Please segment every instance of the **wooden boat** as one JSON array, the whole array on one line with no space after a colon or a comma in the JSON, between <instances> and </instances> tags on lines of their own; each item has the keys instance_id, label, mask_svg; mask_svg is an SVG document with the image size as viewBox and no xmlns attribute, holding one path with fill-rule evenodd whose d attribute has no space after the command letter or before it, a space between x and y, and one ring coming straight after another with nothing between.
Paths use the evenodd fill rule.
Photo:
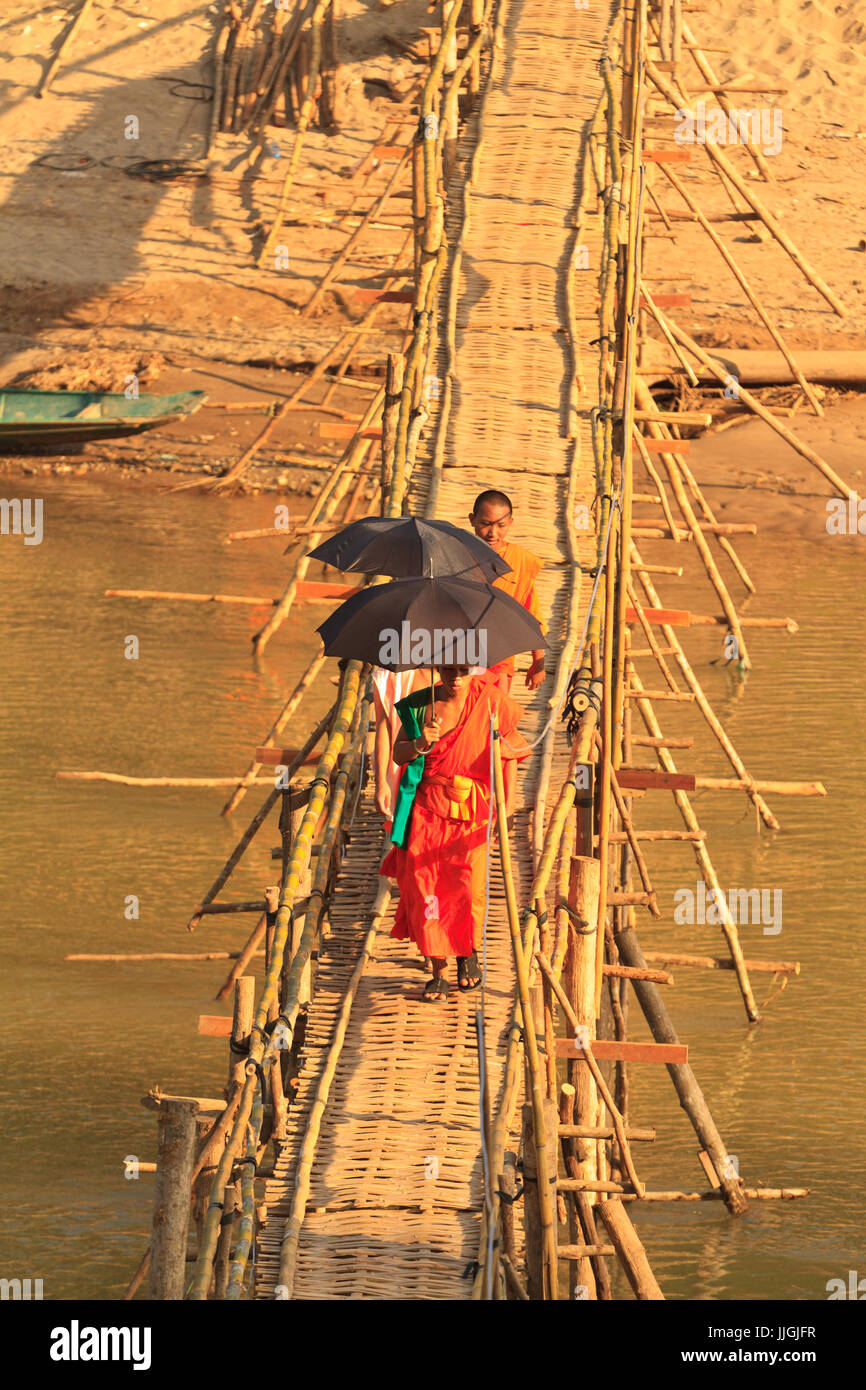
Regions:
<instances>
[{"instance_id":1,"label":"wooden boat","mask_svg":"<svg viewBox=\"0 0 866 1390\"><path fill-rule=\"evenodd\" d=\"M166 395L144 394L129 399L124 393L102 392L0 389L0 447L26 449L33 446L79 443L140 433L191 416L207 400L207 392L193 391Z\"/></svg>"}]
</instances>

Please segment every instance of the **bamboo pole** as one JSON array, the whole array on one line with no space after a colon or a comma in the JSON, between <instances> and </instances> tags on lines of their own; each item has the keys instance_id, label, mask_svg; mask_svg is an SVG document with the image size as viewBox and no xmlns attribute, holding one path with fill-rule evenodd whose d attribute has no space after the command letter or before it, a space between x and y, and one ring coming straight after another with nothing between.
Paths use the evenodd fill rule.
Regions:
<instances>
[{"instance_id":1,"label":"bamboo pole","mask_svg":"<svg viewBox=\"0 0 866 1390\"><path fill-rule=\"evenodd\" d=\"M195 1135L195 1108L194 1103L182 1101L165 1101L160 1107L157 1123L158 1132L157 1167L153 1207L149 1295L151 1300L182 1300L184 1291L186 1246L190 1212L190 1192L193 1174Z\"/></svg>"},{"instance_id":2,"label":"bamboo pole","mask_svg":"<svg viewBox=\"0 0 866 1390\"><path fill-rule=\"evenodd\" d=\"M100 954L79 953L63 956L64 962L137 962L157 960L199 962L215 960L239 960L242 953L222 950L208 952L192 953L153 952L146 953ZM249 955L260 954L260 952L254 951Z\"/></svg>"},{"instance_id":3,"label":"bamboo pole","mask_svg":"<svg viewBox=\"0 0 866 1390\"><path fill-rule=\"evenodd\" d=\"M615 772L611 770L611 787L616 805L627 841L630 846L645 892L649 894L651 899L649 906L652 915L658 918L662 917L655 898L655 894L644 857L641 851L631 818L617 780Z\"/></svg>"},{"instance_id":4,"label":"bamboo pole","mask_svg":"<svg viewBox=\"0 0 866 1390\"><path fill-rule=\"evenodd\" d=\"M644 466L652 481L658 489L660 501L672 538L677 544L680 540L680 534L673 517L670 507L669 500L660 475L655 468L641 432L635 427L632 432Z\"/></svg>"},{"instance_id":5,"label":"bamboo pole","mask_svg":"<svg viewBox=\"0 0 866 1390\"><path fill-rule=\"evenodd\" d=\"M631 141L627 239L624 254L625 259L620 330L619 334L621 358L614 386L613 408L622 416L620 443L620 483L621 511L618 530L616 609L614 633L606 632L606 642L614 637L616 646L613 669L614 686L612 694L612 742L609 753L612 770L621 764L624 710L625 664L624 656L627 631L625 617L630 568L633 489L633 446L637 341L637 317L641 278L642 219L645 179L641 163L643 85L642 56L646 50L646 6L640 2L633 20L633 46L628 77L628 135ZM601 985L597 970L599 1001Z\"/></svg>"},{"instance_id":6,"label":"bamboo pole","mask_svg":"<svg viewBox=\"0 0 866 1390\"><path fill-rule=\"evenodd\" d=\"M803 257L794 243L732 163L716 144L704 142L704 148L708 156L724 174L791 258L800 271L839 316L847 315L844 306L822 278ZM676 111L689 105L687 97L672 84L668 83L651 60L647 60L646 70L654 84Z\"/></svg>"},{"instance_id":7,"label":"bamboo pole","mask_svg":"<svg viewBox=\"0 0 866 1390\"><path fill-rule=\"evenodd\" d=\"M235 785L236 777L223 777L205 778L137 777L95 770L59 770L54 773L55 780L79 782L104 782L135 787L184 788L219 788ZM262 778L253 780L253 785L272 785L272 778Z\"/></svg>"},{"instance_id":8,"label":"bamboo pole","mask_svg":"<svg viewBox=\"0 0 866 1390\"><path fill-rule=\"evenodd\" d=\"M613 667L615 640L614 633L616 526L614 521L609 530L605 569L604 640L602 655L602 673L603 688L599 777L598 822L599 833L598 856L601 867L599 886L595 968L595 1017L600 1015L605 928L607 912L609 862L608 857L608 838L610 831L610 797L613 760Z\"/></svg>"},{"instance_id":9,"label":"bamboo pole","mask_svg":"<svg viewBox=\"0 0 866 1390\"><path fill-rule=\"evenodd\" d=\"M311 33L311 45L310 64L305 93L299 115L295 137L289 158L287 170L270 231L267 235L258 260L258 268L264 268L276 238L281 228L295 172L297 167L304 138L312 119L321 60L321 32L324 13L331 0L316 0L310 15Z\"/></svg>"},{"instance_id":10,"label":"bamboo pole","mask_svg":"<svg viewBox=\"0 0 866 1390\"><path fill-rule=\"evenodd\" d=\"M742 631L742 625L734 603L715 562L708 542L700 527L683 485L681 477L672 457L677 454L676 441L672 440L670 452L662 455L676 500L697 547L709 578L719 597L726 617L738 644L738 659L747 670L751 665ZM637 398L642 405L650 394L644 383L637 381ZM666 427L651 424L650 428L655 438L663 438Z\"/></svg>"},{"instance_id":11,"label":"bamboo pole","mask_svg":"<svg viewBox=\"0 0 866 1390\"><path fill-rule=\"evenodd\" d=\"M690 1064L666 1064L681 1105L688 1117L703 1148L709 1154L720 1180L723 1197L732 1214L740 1214L747 1208L741 1180L731 1175L727 1152ZM659 1043L678 1043L677 1035L658 986L650 980L635 978L633 987L653 1037ZM627 924L613 934L622 962L642 970L647 966L635 930Z\"/></svg>"},{"instance_id":12,"label":"bamboo pole","mask_svg":"<svg viewBox=\"0 0 866 1390\"><path fill-rule=\"evenodd\" d=\"M762 419L797 452L821 472L833 485L842 497L859 502L858 494L813 450L791 431L749 391L744 386L738 385L738 400ZM684 330L671 323L671 331L679 342L683 344L694 357L724 385L730 374L721 369Z\"/></svg>"},{"instance_id":13,"label":"bamboo pole","mask_svg":"<svg viewBox=\"0 0 866 1390\"><path fill-rule=\"evenodd\" d=\"M307 541L308 549L300 554L295 564L291 578L268 620L253 638L254 654L259 655L284 622L294 603L299 586L311 564L310 552L315 548L325 529L312 532ZM364 420L343 458L343 462L337 465L329 481L332 491L322 507L321 520L326 521L330 520L348 488L352 475L345 470L349 462L360 464L369 452L371 441L362 437L362 432L380 406L384 393L381 389L371 402Z\"/></svg>"},{"instance_id":14,"label":"bamboo pole","mask_svg":"<svg viewBox=\"0 0 866 1390\"><path fill-rule=\"evenodd\" d=\"M752 785L758 791L778 795L817 796L827 796L826 789L821 782L773 781L761 780L753 783L751 778L726 778L705 776L698 774L695 778L695 789L726 790L749 790Z\"/></svg>"},{"instance_id":15,"label":"bamboo pole","mask_svg":"<svg viewBox=\"0 0 866 1390\"><path fill-rule=\"evenodd\" d=\"M325 660L323 651L314 657L303 673L291 694L279 711L260 746L275 744L282 729L297 709L304 695L315 680ZM253 759L221 811L222 816L229 815L235 809L254 780L259 769L262 765ZM318 726L319 737L325 731L328 715Z\"/></svg>"},{"instance_id":16,"label":"bamboo pole","mask_svg":"<svg viewBox=\"0 0 866 1390\"><path fill-rule=\"evenodd\" d=\"M666 163L658 166L692 212L719 252L782 354L793 375L803 390L815 414L822 418L824 413L814 390L806 379L781 335L773 324L753 289L727 245L718 234L681 181Z\"/></svg>"},{"instance_id":17,"label":"bamboo pole","mask_svg":"<svg viewBox=\"0 0 866 1390\"><path fill-rule=\"evenodd\" d=\"M225 55L231 29L231 0L225 0L221 25L214 51L214 83L211 108L205 152L205 158L209 159L213 144L220 127L225 71Z\"/></svg>"},{"instance_id":18,"label":"bamboo pole","mask_svg":"<svg viewBox=\"0 0 866 1390\"><path fill-rule=\"evenodd\" d=\"M248 1129L246 1154L241 1167L239 1211L235 1257L230 1270L227 1269L223 1297L230 1302L240 1298L243 1291L243 1277L252 1244L255 1220L255 1181L257 1162L257 1151L262 1129L263 1115L260 1092L256 1091Z\"/></svg>"},{"instance_id":19,"label":"bamboo pole","mask_svg":"<svg viewBox=\"0 0 866 1390\"><path fill-rule=\"evenodd\" d=\"M652 1272L644 1247L632 1225L621 1203L614 1201L598 1202L596 1210L606 1228L637 1299L641 1301L664 1301L664 1296Z\"/></svg>"},{"instance_id":20,"label":"bamboo pole","mask_svg":"<svg viewBox=\"0 0 866 1390\"><path fill-rule=\"evenodd\" d=\"M569 949L564 966L566 991L573 1002L575 1018L591 1040L596 1035L594 934L597 930L597 910L600 870L599 860L576 855L571 860L568 897L575 924L569 931ZM594 1073L575 1059L567 1066L574 1098L569 1110L568 1120L575 1119L580 1129L588 1132L595 1126L598 1104ZM588 1141L589 1135L583 1134L566 1158L566 1171L574 1178L594 1180L598 1172L598 1152L596 1144ZM585 1284L590 1296L596 1288L602 1296L603 1274L593 1262L588 1270L583 1266L579 1282ZM585 1210L573 1199L585 1237L589 1230Z\"/></svg>"},{"instance_id":21,"label":"bamboo pole","mask_svg":"<svg viewBox=\"0 0 866 1390\"><path fill-rule=\"evenodd\" d=\"M44 97L58 69L65 51L73 38L80 28L92 5L93 0L82 0L82 4L49 64L36 89L35 95L40 98Z\"/></svg>"},{"instance_id":22,"label":"bamboo pole","mask_svg":"<svg viewBox=\"0 0 866 1390\"><path fill-rule=\"evenodd\" d=\"M744 962L736 925L724 899L720 904L721 927L732 957L747 1016L751 1022L758 1022L760 1017ZM692 841L693 849L705 881L714 890L717 899L724 897L716 873L703 842ZM676 789L673 793L675 802L688 828L693 831L700 829L686 793ZM637 701L643 720L650 734L659 737L661 733L652 705L645 695ZM661 747L657 751L657 757L667 772L676 772L675 764L669 749ZM635 672L632 677L638 692L642 691L641 682ZM629 962L637 965L643 962Z\"/></svg>"},{"instance_id":23,"label":"bamboo pole","mask_svg":"<svg viewBox=\"0 0 866 1390\"><path fill-rule=\"evenodd\" d=\"M682 34L688 46L691 57L701 75L713 91L716 99L726 114L730 115L730 104L714 71L704 56L704 50L698 43L689 25L682 21ZM750 157L766 181L771 183L775 182L770 167L760 150L747 141L745 147Z\"/></svg>"},{"instance_id":24,"label":"bamboo pole","mask_svg":"<svg viewBox=\"0 0 866 1390\"><path fill-rule=\"evenodd\" d=\"M402 354L388 353L387 372L383 411L381 477L382 508L384 513L386 502L389 495L394 468L394 457L396 445L397 421L404 380L405 360Z\"/></svg>"},{"instance_id":25,"label":"bamboo pole","mask_svg":"<svg viewBox=\"0 0 866 1390\"><path fill-rule=\"evenodd\" d=\"M585 1062L594 1079L597 1090L609 1113L629 1179L636 1194L641 1195L644 1189L635 1168L623 1119L618 1109L589 1046L582 1048L583 1055L580 1061ZM543 974L547 978L569 1024L576 1036L580 1027L579 1020L562 987L553 974L550 963L544 954L537 950L535 958Z\"/></svg>"},{"instance_id":26,"label":"bamboo pole","mask_svg":"<svg viewBox=\"0 0 866 1390\"><path fill-rule=\"evenodd\" d=\"M559 1121L558 1130L564 1165L567 1174L574 1175L571 1165L577 1166L574 1138L566 1130L584 1128L573 1124L575 1097L575 1086L563 1082L559 1095ZM573 1299L578 1283L585 1287L590 1298L597 1297L592 1263L586 1255L575 1264L571 1264L568 1271L569 1283L569 1297ZM567 1210L569 1243L576 1244L580 1229L579 1216L575 1197L571 1198ZM559 1258L564 1257L562 1244L558 1247Z\"/></svg>"},{"instance_id":27,"label":"bamboo pole","mask_svg":"<svg viewBox=\"0 0 866 1390\"><path fill-rule=\"evenodd\" d=\"M665 317L656 305L652 295L644 284L643 289L643 296L646 306L657 324L663 336L687 375L690 384L695 387L699 386L699 380L673 337Z\"/></svg>"},{"instance_id":28,"label":"bamboo pole","mask_svg":"<svg viewBox=\"0 0 866 1390\"><path fill-rule=\"evenodd\" d=\"M277 426L294 409L310 409L312 404L301 401L338 355L348 341L350 346L354 339L353 335L344 334L332 348L328 350L294 391L283 400L255 439L225 474L215 480L211 486L216 491L236 481L245 470L249 463Z\"/></svg>"},{"instance_id":29,"label":"bamboo pole","mask_svg":"<svg viewBox=\"0 0 866 1390\"><path fill-rule=\"evenodd\" d=\"M751 784L746 789L764 823L770 828L779 829L779 823L767 804L759 794L755 784L721 723L716 716L687 658L674 629L668 625L662 625L662 631L668 644L673 650L678 665L686 682L690 688L705 719L721 745L739 778ZM636 564L644 591L651 604L659 605L659 595L644 568ZM635 550L635 558L638 563L640 558ZM693 832L698 827L692 825Z\"/></svg>"},{"instance_id":30,"label":"bamboo pole","mask_svg":"<svg viewBox=\"0 0 866 1390\"><path fill-rule=\"evenodd\" d=\"M549 1172L548 1145L544 1105L545 1101L534 1021L529 996L528 971L521 940L516 896L512 874L509 836L505 806L505 796L498 722L493 714L494 787L502 871L523 1026L524 1040L530 1083L533 1120L533 1139L537 1174ZM558 1273L553 1205L549 1183L541 1182L538 1189L544 1271L544 1297L555 1301L558 1297Z\"/></svg>"},{"instance_id":31,"label":"bamboo pole","mask_svg":"<svg viewBox=\"0 0 866 1390\"><path fill-rule=\"evenodd\" d=\"M733 529L718 523L684 456L680 455L673 460L684 478L693 496L700 506L705 522L699 523L702 531L710 531L717 536L719 546L728 556L746 588L751 593L757 593L756 587L740 558L726 535L734 533ZM741 619L742 625L747 625L746 621Z\"/></svg>"},{"instance_id":32,"label":"bamboo pole","mask_svg":"<svg viewBox=\"0 0 866 1390\"><path fill-rule=\"evenodd\" d=\"M525 1257L528 1293L530 1300L539 1301L545 1298L546 1270L546 1242L541 1195L544 1189L549 1195L556 1183L557 1171L557 1147L554 1140L545 1147L548 1165L546 1169L537 1168L537 1147L535 1142L534 1109L532 1102L523 1105L522 1122L523 1147ZM545 1134L555 1136L557 1129L557 1110L555 1102L548 1098L543 1101Z\"/></svg>"},{"instance_id":33,"label":"bamboo pole","mask_svg":"<svg viewBox=\"0 0 866 1390\"><path fill-rule=\"evenodd\" d=\"M628 594L631 603L648 644L649 649L669 687L675 693L680 693L677 683L666 663L661 649L654 636L651 625L646 618L643 607L631 585L629 585ZM634 654L629 652L629 660L633 659Z\"/></svg>"},{"instance_id":34,"label":"bamboo pole","mask_svg":"<svg viewBox=\"0 0 866 1390\"><path fill-rule=\"evenodd\" d=\"M359 223L341 250L331 262L327 270L301 311L304 315L313 310L318 304L332 281L349 259L352 251L372 220L379 216L394 190L405 178L411 147L407 146L400 158L395 164L394 170L385 188L363 215Z\"/></svg>"},{"instance_id":35,"label":"bamboo pole","mask_svg":"<svg viewBox=\"0 0 866 1390\"><path fill-rule=\"evenodd\" d=\"M188 930L193 931L203 915L203 908L213 901L227 881L282 792L281 786L277 785L271 791L243 834L213 884L197 907L188 924ZM318 742L325 727L338 708L335 704L311 734L302 748L286 769L283 781L290 782L292 776Z\"/></svg>"},{"instance_id":36,"label":"bamboo pole","mask_svg":"<svg viewBox=\"0 0 866 1390\"><path fill-rule=\"evenodd\" d=\"M679 952L644 952L644 958L648 961L659 963L714 970L733 969L733 963L730 959L690 954ZM746 960L746 966L750 971L777 974L800 974L800 963L795 961L774 961Z\"/></svg>"},{"instance_id":37,"label":"bamboo pole","mask_svg":"<svg viewBox=\"0 0 866 1390\"><path fill-rule=\"evenodd\" d=\"M322 68L322 85L319 114L320 124L324 129L338 130L338 119L337 98L338 94L337 75L339 64L337 39L338 27L338 0L330 0L324 19L324 60Z\"/></svg>"}]
</instances>

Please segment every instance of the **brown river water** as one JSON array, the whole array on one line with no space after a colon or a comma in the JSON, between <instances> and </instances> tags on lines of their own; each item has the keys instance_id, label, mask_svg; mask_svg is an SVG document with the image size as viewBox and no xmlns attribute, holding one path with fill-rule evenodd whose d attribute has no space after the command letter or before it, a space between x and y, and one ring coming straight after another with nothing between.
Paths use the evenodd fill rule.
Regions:
<instances>
[{"instance_id":1,"label":"brown river water","mask_svg":"<svg viewBox=\"0 0 866 1390\"><path fill-rule=\"evenodd\" d=\"M44 498L43 543L0 535L0 660L2 664L0 920L4 966L0 994L4 1054L0 1276L42 1278L45 1299L119 1297L148 1242L152 1178L124 1179L126 1156L155 1157L155 1120L138 1102L152 1084L186 1094L218 1094L224 1079L225 1044L196 1035L197 1014L225 1010L212 1002L228 963L68 964L64 953L210 949L238 946L250 919L210 918L191 938L184 929L190 910L218 870L262 795L254 792L229 823L217 814L228 793L56 782L57 768L96 769L142 775L230 775L241 770L313 650L312 629L323 609L298 608L255 670L249 640L264 619L263 609L103 598L106 587L268 594L278 592L286 568L279 542L221 545L225 531L272 523L274 498L222 500L84 480L3 480L3 496ZM737 1221L718 1202L630 1208L667 1298L824 1300L829 1279L866 1276L862 1227L866 1067L861 750L866 742L862 563L853 546L775 534L736 542L758 585L757 613L793 616L801 627L797 637L756 630L749 641L754 668L745 687L733 685L720 662L719 631L687 632L685 647L742 757L757 777L823 780L827 799L768 797L783 829L757 834L753 809L742 793L699 791L693 800L724 887L782 889L781 931L766 936L760 924L741 927L745 955L800 960L803 972L769 1003L759 1026L748 1026L732 974L679 969L667 1002L726 1143L748 1183L811 1188L807 1200L754 1205ZM637 1149L640 1172L650 1188L705 1188L694 1137L663 1068L632 1067L632 1122L657 1126L658 1139ZM673 892L696 885L697 866L687 845L655 846L649 860L666 920L638 922L643 945L724 954L718 927L673 923ZM678 754L680 767L728 776L728 764L697 712L678 706L675 732L695 733L695 750ZM274 877L267 830L229 890L232 897L256 896ZM714 612L690 555L686 578L657 582L664 601ZM670 794L652 792L634 804L639 825L677 827ZM296 734L327 707L333 690L325 681L302 708ZM774 990L771 975L754 975L759 1004ZM138 660L124 658L126 638L139 638ZM139 919L124 916L129 896L139 898ZM632 1035L646 1034L633 999ZM673 729L668 706L658 705L661 726Z\"/></svg>"}]
</instances>

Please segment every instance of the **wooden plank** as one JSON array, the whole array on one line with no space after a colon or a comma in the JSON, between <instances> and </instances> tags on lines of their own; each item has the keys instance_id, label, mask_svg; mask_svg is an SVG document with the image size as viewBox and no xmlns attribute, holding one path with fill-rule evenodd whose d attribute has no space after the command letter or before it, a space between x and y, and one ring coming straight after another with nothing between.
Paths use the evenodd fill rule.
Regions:
<instances>
[{"instance_id":1,"label":"wooden plank","mask_svg":"<svg viewBox=\"0 0 866 1390\"><path fill-rule=\"evenodd\" d=\"M390 144L377 144L373 148L367 158L383 161L392 161L401 159L406 151L406 145Z\"/></svg>"},{"instance_id":2,"label":"wooden plank","mask_svg":"<svg viewBox=\"0 0 866 1390\"><path fill-rule=\"evenodd\" d=\"M381 427L369 427L359 431L356 425L351 422L320 421L318 425L319 437L323 439L344 440L353 439L357 434L360 439L381 439Z\"/></svg>"},{"instance_id":3,"label":"wooden plank","mask_svg":"<svg viewBox=\"0 0 866 1390\"><path fill-rule=\"evenodd\" d=\"M337 583L302 581L297 585L297 595L298 599L315 600L325 600L344 599L359 591L362 586L353 586Z\"/></svg>"},{"instance_id":4,"label":"wooden plank","mask_svg":"<svg viewBox=\"0 0 866 1390\"><path fill-rule=\"evenodd\" d=\"M676 439L670 440L653 438L645 435L641 440L649 453L655 453L687 455L690 451L690 441Z\"/></svg>"},{"instance_id":5,"label":"wooden plank","mask_svg":"<svg viewBox=\"0 0 866 1390\"><path fill-rule=\"evenodd\" d=\"M674 773L659 770L630 769L622 767L617 772L617 781L622 789L660 789L691 791L696 789L696 774Z\"/></svg>"},{"instance_id":6,"label":"wooden plank","mask_svg":"<svg viewBox=\"0 0 866 1390\"><path fill-rule=\"evenodd\" d=\"M706 1175L712 1189L716 1190L720 1189L721 1185L719 1178L709 1156L705 1150L699 1150L697 1156Z\"/></svg>"},{"instance_id":7,"label":"wooden plank","mask_svg":"<svg viewBox=\"0 0 866 1390\"><path fill-rule=\"evenodd\" d=\"M691 616L690 611L645 607L641 610L645 619L649 622L661 625L678 626L691 626ZM638 621L636 610L632 607L627 606L625 616L626 623L634 623Z\"/></svg>"},{"instance_id":8,"label":"wooden plank","mask_svg":"<svg viewBox=\"0 0 866 1390\"><path fill-rule=\"evenodd\" d=\"M226 1038L231 1036L232 1028L232 1016L200 1015L198 1022L198 1031L201 1035L220 1038Z\"/></svg>"},{"instance_id":9,"label":"wooden plank","mask_svg":"<svg viewBox=\"0 0 866 1390\"><path fill-rule=\"evenodd\" d=\"M680 1044L664 1044L607 1040L592 1040L591 1045L593 1057L598 1061L621 1061L648 1062L669 1065L682 1065L688 1061L688 1046ZM556 1056L581 1059L583 1052L573 1038L563 1038L556 1041Z\"/></svg>"}]
</instances>

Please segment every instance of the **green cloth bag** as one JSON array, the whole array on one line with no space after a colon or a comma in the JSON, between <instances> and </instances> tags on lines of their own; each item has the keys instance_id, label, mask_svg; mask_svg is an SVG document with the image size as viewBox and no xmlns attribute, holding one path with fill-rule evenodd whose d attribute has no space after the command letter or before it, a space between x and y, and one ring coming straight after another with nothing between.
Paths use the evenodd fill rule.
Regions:
<instances>
[{"instance_id":1,"label":"green cloth bag","mask_svg":"<svg viewBox=\"0 0 866 1390\"><path fill-rule=\"evenodd\" d=\"M422 778L426 757L422 754L404 766L397 793L391 835L391 842L402 848L406 848L412 811L418 786ZM429 702L430 695L429 687L412 693L396 703L395 708L407 737L414 739L420 737L423 731L422 719L424 710Z\"/></svg>"}]
</instances>

